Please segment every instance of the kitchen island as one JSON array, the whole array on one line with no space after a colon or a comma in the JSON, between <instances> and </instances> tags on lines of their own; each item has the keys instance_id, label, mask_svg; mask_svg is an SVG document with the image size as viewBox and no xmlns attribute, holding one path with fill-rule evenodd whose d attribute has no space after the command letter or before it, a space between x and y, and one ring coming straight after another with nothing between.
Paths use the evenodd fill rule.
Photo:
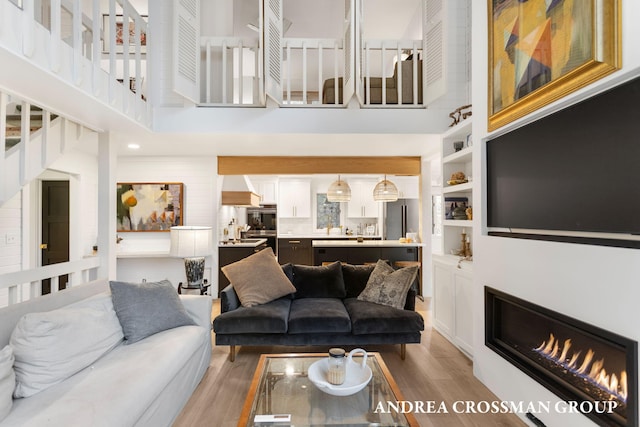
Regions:
<instances>
[{"instance_id":1,"label":"kitchen island","mask_svg":"<svg viewBox=\"0 0 640 427\"><path fill-rule=\"evenodd\" d=\"M392 263L399 261L420 261L422 243L401 243L397 240L365 240L360 242L356 240L312 240L313 254L313 261L314 265L322 265L322 263L337 261L345 262L351 264L356 264L375 263L379 259L389 260Z\"/></svg>"}]
</instances>

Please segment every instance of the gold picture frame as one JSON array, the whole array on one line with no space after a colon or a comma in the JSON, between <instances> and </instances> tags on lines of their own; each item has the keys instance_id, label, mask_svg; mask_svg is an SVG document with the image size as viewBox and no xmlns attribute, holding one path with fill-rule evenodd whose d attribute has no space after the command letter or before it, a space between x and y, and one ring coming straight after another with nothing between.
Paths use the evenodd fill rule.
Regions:
<instances>
[{"instance_id":1,"label":"gold picture frame","mask_svg":"<svg viewBox=\"0 0 640 427\"><path fill-rule=\"evenodd\" d=\"M492 131L528 114L589 84L621 68L621 9L619 0L583 0L579 1L555 0L548 2L544 0L530 0L523 2L516 0L488 0L489 37L488 86L488 130Z\"/></svg>"}]
</instances>

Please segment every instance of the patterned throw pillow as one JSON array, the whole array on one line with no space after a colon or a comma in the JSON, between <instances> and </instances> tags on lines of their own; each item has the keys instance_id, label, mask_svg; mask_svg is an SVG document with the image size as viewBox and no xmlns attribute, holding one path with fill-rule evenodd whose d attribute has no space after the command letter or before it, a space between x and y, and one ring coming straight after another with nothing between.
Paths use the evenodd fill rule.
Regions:
<instances>
[{"instance_id":1,"label":"patterned throw pillow","mask_svg":"<svg viewBox=\"0 0 640 427\"><path fill-rule=\"evenodd\" d=\"M389 306L400 309L404 308L405 303L408 291L417 276L418 270L418 266L406 267L395 271L389 264L382 260L378 260L374 269L370 276L365 288L356 299Z\"/></svg>"}]
</instances>

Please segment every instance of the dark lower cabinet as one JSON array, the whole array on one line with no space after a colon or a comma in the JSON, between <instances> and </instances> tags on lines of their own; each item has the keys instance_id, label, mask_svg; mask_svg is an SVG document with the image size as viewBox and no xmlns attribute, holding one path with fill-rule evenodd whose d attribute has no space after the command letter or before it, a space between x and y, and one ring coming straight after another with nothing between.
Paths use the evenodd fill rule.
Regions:
<instances>
[{"instance_id":1,"label":"dark lower cabinet","mask_svg":"<svg viewBox=\"0 0 640 427\"><path fill-rule=\"evenodd\" d=\"M320 265L324 262L329 262L340 261L355 265L359 264L376 263L378 259L387 260L391 262L400 261L419 261L419 247L370 247L364 246L360 247L356 246L344 247L337 246L335 247L319 247L313 248L313 265Z\"/></svg>"},{"instance_id":2,"label":"dark lower cabinet","mask_svg":"<svg viewBox=\"0 0 640 427\"><path fill-rule=\"evenodd\" d=\"M255 247L220 246L218 251L219 255L218 293L218 297L220 297L221 291L230 283L229 281L222 271L222 267L231 264L247 257L267 247L266 243Z\"/></svg>"},{"instance_id":3,"label":"dark lower cabinet","mask_svg":"<svg viewBox=\"0 0 640 427\"><path fill-rule=\"evenodd\" d=\"M284 264L289 263L301 265L313 265L313 254L311 242L311 239L298 238L290 239L280 238L278 241L278 261L281 265Z\"/></svg>"}]
</instances>

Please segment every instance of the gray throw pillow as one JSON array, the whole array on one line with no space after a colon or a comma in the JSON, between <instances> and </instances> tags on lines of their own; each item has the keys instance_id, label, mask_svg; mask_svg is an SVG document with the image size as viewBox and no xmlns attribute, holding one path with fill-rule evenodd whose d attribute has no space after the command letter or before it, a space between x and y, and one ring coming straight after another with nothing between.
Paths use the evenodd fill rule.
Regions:
<instances>
[{"instance_id":1,"label":"gray throw pillow","mask_svg":"<svg viewBox=\"0 0 640 427\"><path fill-rule=\"evenodd\" d=\"M406 267L395 271L389 264L382 260L378 260L374 269L370 276L365 288L356 299L389 306L400 309L404 308L405 303L408 291L415 279L418 272L418 266Z\"/></svg>"},{"instance_id":2,"label":"gray throw pillow","mask_svg":"<svg viewBox=\"0 0 640 427\"><path fill-rule=\"evenodd\" d=\"M110 281L110 285L114 308L123 330L126 344L131 344L162 331L186 325L196 325L188 314L179 298L176 290L168 280L157 282L131 283L126 282Z\"/></svg>"}]
</instances>

